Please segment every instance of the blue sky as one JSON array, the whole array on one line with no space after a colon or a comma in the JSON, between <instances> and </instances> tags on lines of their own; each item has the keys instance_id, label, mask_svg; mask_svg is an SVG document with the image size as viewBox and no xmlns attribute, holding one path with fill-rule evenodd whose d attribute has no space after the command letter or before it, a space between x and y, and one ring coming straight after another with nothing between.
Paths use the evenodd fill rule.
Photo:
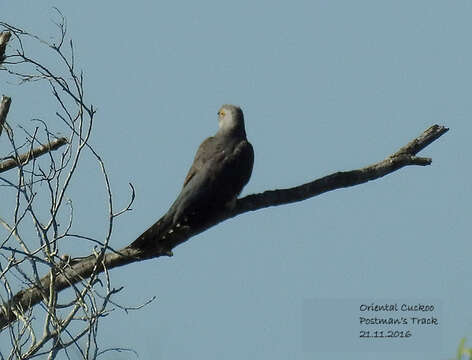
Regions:
<instances>
[{"instance_id":1,"label":"blue sky","mask_svg":"<svg viewBox=\"0 0 472 360\"><path fill-rule=\"evenodd\" d=\"M217 130L216 112L222 103L238 103L245 112L247 134L255 149L254 173L242 195L297 185L333 172L358 168L383 159L434 123L446 125L452 130L419 154L433 158L432 167L408 167L374 182L325 194L307 201L245 214L209 230L175 249L174 257L143 262L112 270L115 287L126 286L117 298L122 304L137 305L156 295L158 299L144 309L126 314L118 309L102 322L102 344L134 348L142 359L256 358L261 359L338 359L353 350L346 345L357 339L360 327L349 318L350 310L327 306L334 320L303 327L321 309L305 305L318 301L333 304L376 300L418 302L431 302L437 305L443 344L437 348L420 342L424 329L416 330L411 352L397 353L398 347L364 346L349 355L353 359L441 359L452 357L461 337L472 337L470 243L471 170L468 149L471 130L472 51L470 45L472 5L471 1L283 1L113 2L15 1L0 2L0 19L49 39L56 35L54 5L67 17L69 35L74 39L78 65L84 70L88 98L98 110L93 143L106 160L117 204L125 204L128 194L127 184L132 181L138 193L132 211L116 225L111 243L117 248L128 244L165 212L177 194L199 143ZM9 121L25 125L33 117L49 118L55 115L47 91L7 84L1 74L2 92L14 98ZM79 231L101 232L102 193L87 182L94 174L85 167L73 191ZM315 330L338 335L334 346L322 353L303 346L304 336L316 342ZM109 359L133 359L133 353L110 354ZM87 255L92 249L85 243L77 255ZM352 335L340 330L353 326Z\"/></svg>"}]
</instances>

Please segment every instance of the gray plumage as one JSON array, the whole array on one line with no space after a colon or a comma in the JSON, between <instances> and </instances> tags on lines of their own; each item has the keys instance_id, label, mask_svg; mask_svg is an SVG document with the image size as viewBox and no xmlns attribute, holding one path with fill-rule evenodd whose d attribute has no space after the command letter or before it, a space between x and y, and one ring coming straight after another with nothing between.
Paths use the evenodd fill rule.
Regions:
<instances>
[{"instance_id":1,"label":"gray plumage","mask_svg":"<svg viewBox=\"0 0 472 360\"><path fill-rule=\"evenodd\" d=\"M198 149L191 167L184 181L181 192L168 211L158 222L139 237L132 245L136 247L147 247L171 234L178 228L184 225L191 226L208 220L218 212L234 205L237 197L249 180L253 169L254 154L252 145L247 141L242 110L236 106L227 104L222 106L218 112L219 128L215 135L204 140ZM149 239L149 233L152 229L152 239Z\"/></svg>"}]
</instances>

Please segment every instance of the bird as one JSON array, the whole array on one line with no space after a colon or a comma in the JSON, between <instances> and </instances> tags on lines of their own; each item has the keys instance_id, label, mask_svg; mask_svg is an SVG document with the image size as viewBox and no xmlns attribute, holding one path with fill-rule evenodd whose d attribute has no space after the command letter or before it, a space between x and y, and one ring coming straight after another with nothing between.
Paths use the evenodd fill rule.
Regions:
<instances>
[{"instance_id":1,"label":"bird","mask_svg":"<svg viewBox=\"0 0 472 360\"><path fill-rule=\"evenodd\" d=\"M216 133L202 142L197 151L192 164L185 178L181 191L167 212L159 220L132 243L130 247L145 249L151 247L159 247L159 242L163 242L183 227L189 227L204 223L222 211L234 209L238 196L251 177L254 161L254 150L246 135L243 111L237 105L223 104L217 112L218 120L218 129Z\"/></svg>"}]
</instances>

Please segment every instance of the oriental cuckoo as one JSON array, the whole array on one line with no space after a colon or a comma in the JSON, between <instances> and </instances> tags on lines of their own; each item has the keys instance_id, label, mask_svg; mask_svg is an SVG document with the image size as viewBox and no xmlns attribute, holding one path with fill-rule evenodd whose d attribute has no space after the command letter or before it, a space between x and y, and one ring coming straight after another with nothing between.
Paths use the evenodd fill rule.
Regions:
<instances>
[{"instance_id":1,"label":"oriental cuckoo","mask_svg":"<svg viewBox=\"0 0 472 360\"><path fill-rule=\"evenodd\" d=\"M137 248L159 247L159 243L172 236L180 228L204 223L225 209L234 207L237 197L249 180L252 172L254 157L253 146L247 141L243 113L239 107L227 104L222 106L218 112L218 130L215 135L205 139L199 147L189 171L185 179L180 193L165 215L130 245Z\"/></svg>"}]
</instances>

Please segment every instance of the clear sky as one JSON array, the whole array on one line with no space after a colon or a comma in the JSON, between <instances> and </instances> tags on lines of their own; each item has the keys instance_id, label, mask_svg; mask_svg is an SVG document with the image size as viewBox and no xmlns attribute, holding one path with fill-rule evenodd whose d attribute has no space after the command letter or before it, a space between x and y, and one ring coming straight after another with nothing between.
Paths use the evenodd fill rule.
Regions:
<instances>
[{"instance_id":1,"label":"clear sky","mask_svg":"<svg viewBox=\"0 0 472 360\"><path fill-rule=\"evenodd\" d=\"M222 103L238 103L245 112L247 134L256 151L253 176L242 195L300 184L335 171L355 169L383 159L436 122L450 127L451 131L419 154L433 158L432 167L409 167L369 184L331 192L304 202L244 214L196 236L174 250L175 257L148 261L113 270L114 287L126 286L115 300L132 307L156 295L158 299L140 311L125 313L117 309L101 323L101 344L134 348L142 359L337 359L349 352L349 359L444 359L454 356L459 339L467 335L472 342L472 282L470 224L472 194L470 156L472 73L472 1L363 1L174 1L102 2L86 0L78 2L7 0L0 2L0 19L49 39L56 35L54 5L67 17L69 32L75 43L78 66L84 70L88 99L98 108L96 128L92 141L107 163L117 204L124 204L129 195L127 185L131 181L138 192L132 213L121 219L114 230L112 245L118 248L128 244L165 212L178 192L199 143L217 130L216 112ZM370 338L359 344L359 305L364 302L435 304L441 336L425 334L435 326L405 326L415 335L404 343ZM6 84L4 75L0 74L1 92L14 98L8 121L25 125L33 117L51 118L50 128L54 126L49 92ZM90 185L85 167L74 192L79 231L104 232L100 219L103 212L102 190ZM105 359L135 359L133 353L114 353ZM76 255L88 255L91 246L83 244ZM0 336L0 349L8 345L7 339Z\"/></svg>"}]
</instances>

